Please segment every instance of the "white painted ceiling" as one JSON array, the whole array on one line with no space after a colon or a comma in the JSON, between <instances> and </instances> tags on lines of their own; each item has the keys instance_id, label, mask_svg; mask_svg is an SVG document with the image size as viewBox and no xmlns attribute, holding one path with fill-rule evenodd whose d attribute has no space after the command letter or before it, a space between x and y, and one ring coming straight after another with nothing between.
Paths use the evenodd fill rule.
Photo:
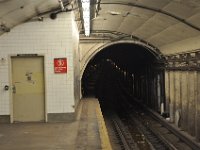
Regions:
<instances>
[{"instance_id":1,"label":"white painted ceiling","mask_svg":"<svg viewBox=\"0 0 200 150\"><path fill-rule=\"evenodd\" d=\"M59 4L57 0L0 0L0 25L3 26L0 30L0 34L4 33L3 28L4 26L9 29L21 23L23 23L36 16L44 12L46 12L56 8L59 7Z\"/></svg>"},{"instance_id":2,"label":"white painted ceiling","mask_svg":"<svg viewBox=\"0 0 200 150\"><path fill-rule=\"evenodd\" d=\"M114 33L118 36L119 35L133 36L148 42L157 47L160 47L172 43L199 36L200 34L200 0L100 0L99 5L98 13L96 17L94 17L94 13L96 6L96 0L91 0L91 5L93 8L91 13L93 17L91 20L91 31L92 35L98 33ZM8 29L13 27L45 12L52 11L59 8L58 0L0 0L0 25L5 25ZM0 29L0 34L4 33L4 31ZM67 0L62 1L67 2ZM80 31L82 30L80 27Z\"/></svg>"},{"instance_id":3,"label":"white painted ceiling","mask_svg":"<svg viewBox=\"0 0 200 150\"><path fill-rule=\"evenodd\" d=\"M100 9L98 14L96 18L92 19L92 30L107 31L115 31L129 35L135 36L150 43L155 46L160 47L164 45L182 40L200 35L200 0L120 0L101 0L100 5Z\"/></svg>"}]
</instances>

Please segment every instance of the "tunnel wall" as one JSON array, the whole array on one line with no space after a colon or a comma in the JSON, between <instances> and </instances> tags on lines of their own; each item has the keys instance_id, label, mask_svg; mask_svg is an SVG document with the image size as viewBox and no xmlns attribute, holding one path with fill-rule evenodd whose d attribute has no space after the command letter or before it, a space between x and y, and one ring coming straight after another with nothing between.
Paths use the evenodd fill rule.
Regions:
<instances>
[{"instance_id":1,"label":"tunnel wall","mask_svg":"<svg viewBox=\"0 0 200 150\"><path fill-rule=\"evenodd\" d=\"M151 46L138 40L132 39L131 41L130 39L126 40L121 40L113 41L106 39L102 40L94 39L87 39L82 38L84 39L80 39L80 71L81 73L80 78L81 78L88 63L96 54L105 48L109 46L111 46L117 44L133 44L140 45L147 48L148 49L152 49L153 52L154 47ZM159 53L162 54L158 51L155 51L155 53Z\"/></svg>"},{"instance_id":2,"label":"tunnel wall","mask_svg":"<svg viewBox=\"0 0 200 150\"><path fill-rule=\"evenodd\" d=\"M162 70L159 68L159 64L153 64L150 68L146 68L145 72L135 73L134 76L135 78L132 79L132 75L130 78L130 74L125 70L120 70L123 71L122 73L116 73L120 76L119 79L123 78L123 83L127 84L123 86L128 86L127 89L132 89L129 93L133 94L135 98L136 98L144 103L156 111L160 113L162 113L164 110L165 105L160 103L164 103L164 85L161 92L161 87L163 84L164 80L163 67ZM81 72L84 72L85 68L87 65L88 61L89 61L94 57L96 53L110 45L115 44L120 44L118 43L127 44L125 43L132 44L136 44L140 45L140 44L144 47L146 47L144 45L133 40L132 41L128 40L122 40L124 41L119 41L111 42L107 41L104 43L101 41L91 42L85 41L81 41L80 46L81 46L80 51L81 49ZM127 73L125 78L124 80L124 71ZM158 57L154 56L155 58L153 59L159 59ZM151 50L147 49L147 52ZM156 67L151 67L154 66ZM152 69L153 71L150 70ZM133 88L134 85L134 90Z\"/></svg>"},{"instance_id":3,"label":"tunnel wall","mask_svg":"<svg viewBox=\"0 0 200 150\"><path fill-rule=\"evenodd\" d=\"M190 134L190 135L195 136L198 141L200 140L200 75L199 52L194 52L196 53L187 53L174 55L170 55L166 57L168 63L166 67L165 76L165 86L166 100L168 104L167 112L168 110L170 114L170 121L174 123L174 124Z\"/></svg>"},{"instance_id":4,"label":"tunnel wall","mask_svg":"<svg viewBox=\"0 0 200 150\"><path fill-rule=\"evenodd\" d=\"M79 44L80 50L80 70L81 72L80 79L81 77L82 76L87 64L90 60L90 58L91 58L99 51L101 47L109 43L111 41L107 40L86 40L82 39L84 40L80 40L80 46Z\"/></svg>"},{"instance_id":5,"label":"tunnel wall","mask_svg":"<svg viewBox=\"0 0 200 150\"><path fill-rule=\"evenodd\" d=\"M111 59L107 59L96 65L97 66L96 70L100 71L100 75L97 83L96 93L97 91L97 97L105 103L112 108L121 110L123 105L125 107L129 107L129 105L135 101L137 101L143 105L145 105L155 111L161 114L164 113L165 100L164 97L164 72L163 68L157 66L160 65L155 63L150 65L145 65L142 70L138 70L137 72L130 72L125 68L121 68Z\"/></svg>"},{"instance_id":6,"label":"tunnel wall","mask_svg":"<svg viewBox=\"0 0 200 150\"><path fill-rule=\"evenodd\" d=\"M128 78L129 80L126 79L126 84L130 86L129 87L130 89L133 85L132 89L133 97L143 104L147 106L153 110L161 114L163 114L165 111L166 104L165 100L164 83L164 72L163 68L158 67L158 64L151 64L153 65L146 66L145 71L132 74L132 85L130 83L130 74Z\"/></svg>"}]
</instances>

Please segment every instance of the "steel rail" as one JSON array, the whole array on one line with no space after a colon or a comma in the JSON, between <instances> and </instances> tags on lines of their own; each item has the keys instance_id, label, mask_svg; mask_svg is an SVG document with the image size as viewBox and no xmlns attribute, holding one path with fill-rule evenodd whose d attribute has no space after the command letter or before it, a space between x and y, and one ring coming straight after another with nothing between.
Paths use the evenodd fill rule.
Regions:
<instances>
[{"instance_id":1,"label":"steel rail","mask_svg":"<svg viewBox=\"0 0 200 150\"><path fill-rule=\"evenodd\" d=\"M116 114L116 112L109 112L113 114L110 117L111 121L112 120L114 128L119 136L124 148L126 149L124 150L139 150L139 149L136 143L133 138L131 133L130 132L128 128L126 128L126 127L121 120Z\"/></svg>"},{"instance_id":2,"label":"steel rail","mask_svg":"<svg viewBox=\"0 0 200 150\"><path fill-rule=\"evenodd\" d=\"M132 99L133 98L136 103L147 111L149 115L157 121L163 126L176 136L182 141L186 144L191 148L194 150L200 150L200 143L196 141L194 137L189 137L191 136L186 133L185 133L179 128L171 124L164 119L164 118L154 111L146 106L142 104L135 98L134 98L130 95L129 95ZM126 90L121 88L124 92L128 95L127 91ZM173 149L174 146L170 145L169 146ZM167 141L162 141L165 142ZM169 144L168 141L167 143ZM192 139L194 140L191 140Z\"/></svg>"},{"instance_id":3,"label":"steel rail","mask_svg":"<svg viewBox=\"0 0 200 150\"><path fill-rule=\"evenodd\" d=\"M125 149L126 150L131 150L131 148L129 146L128 142L127 142L124 134L123 133L122 128L121 130L120 126L115 119L112 119L113 122L116 130L120 137L120 139L122 142Z\"/></svg>"},{"instance_id":4,"label":"steel rail","mask_svg":"<svg viewBox=\"0 0 200 150\"><path fill-rule=\"evenodd\" d=\"M150 115L163 126L166 128L175 135L181 140L184 142L190 147L194 150L200 150L200 143L197 142L194 138L195 137L189 137L191 136L186 133L185 133L179 128L171 124L164 119L164 118L154 111L146 106L142 104L137 100L134 98L138 105L139 105L145 109L149 114ZM194 140L191 140L192 139Z\"/></svg>"},{"instance_id":5,"label":"steel rail","mask_svg":"<svg viewBox=\"0 0 200 150\"><path fill-rule=\"evenodd\" d=\"M194 150L200 150L200 143L198 143L194 140L190 140L188 135L187 134L183 134L185 133L180 131L182 130L172 125L161 117L161 116L154 112L150 109L146 107L147 111L151 114L151 116L155 119L161 124L165 127L175 135L183 141Z\"/></svg>"}]
</instances>

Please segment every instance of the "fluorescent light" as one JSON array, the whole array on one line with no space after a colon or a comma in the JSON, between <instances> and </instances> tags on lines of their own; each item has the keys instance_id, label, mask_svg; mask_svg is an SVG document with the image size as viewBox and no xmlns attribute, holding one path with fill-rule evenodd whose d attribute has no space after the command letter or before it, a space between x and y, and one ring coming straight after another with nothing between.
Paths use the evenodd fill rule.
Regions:
<instances>
[{"instance_id":1,"label":"fluorescent light","mask_svg":"<svg viewBox=\"0 0 200 150\"><path fill-rule=\"evenodd\" d=\"M83 15L83 19L84 25L85 35L88 36L90 35L90 0L81 0L82 6Z\"/></svg>"}]
</instances>

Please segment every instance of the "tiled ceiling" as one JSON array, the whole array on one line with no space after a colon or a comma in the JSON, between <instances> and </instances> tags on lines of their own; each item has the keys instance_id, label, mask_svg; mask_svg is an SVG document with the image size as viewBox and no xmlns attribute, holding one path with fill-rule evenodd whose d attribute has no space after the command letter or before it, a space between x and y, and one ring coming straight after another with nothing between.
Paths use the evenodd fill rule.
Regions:
<instances>
[{"instance_id":1,"label":"tiled ceiling","mask_svg":"<svg viewBox=\"0 0 200 150\"><path fill-rule=\"evenodd\" d=\"M157 47L161 47L165 45L195 37L200 36L200 0L97 0L97 4L95 0L91 0L92 6L91 31L92 34L97 33L107 33L114 32L125 35L137 37ZM10 29L15 26L28 20L45 12L52 11L59 8L58 0L0 0L0 24ZM93 16L96 10L98 12L96 17ZM0 34L4 33L4 31L0 29ZM63 0L64 3L68 2L68 0ZM99 4L99 8L95 5ZM81 0L76 0L79 2ZM94 10L98 8L100 9Z\"/></svg>"}]
</instances>

